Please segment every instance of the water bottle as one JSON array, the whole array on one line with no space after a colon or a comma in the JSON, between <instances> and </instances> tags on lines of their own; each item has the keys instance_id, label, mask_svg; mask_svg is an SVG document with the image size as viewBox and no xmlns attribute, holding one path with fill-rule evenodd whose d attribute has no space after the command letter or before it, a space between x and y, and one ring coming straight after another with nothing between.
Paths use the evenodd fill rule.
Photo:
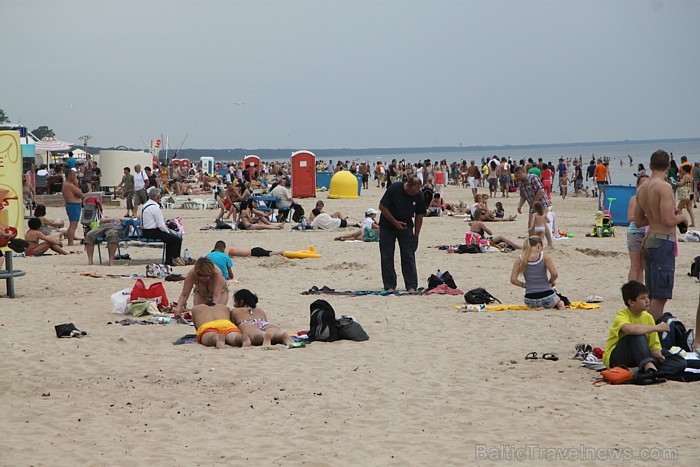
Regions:
<instances>
[{"instance_id":1,"label":"water bottle","mask_svg":"<svg viewBox=\"0 0 700 467\"><path fill-rule=\"evenodd\" d=\"M441 270L438 269L436 275L439 279L442 279L442 275Z\"/></svg>"},{"instance_id":2,"label":"water bottle","mask_svg":"<svg viewBox=\"0 0 700 467\"><path fill-rule=\"evenodd\" d=\"M305 231L307 227L307 223L305 219L302 219L301 224L301 230L304 231Z\"/></svg>"},{"instance_id":3,"label":"water bottle","mask_svg":"<svg viewBox=\"0 0 700 467\"><path fill-rule=\"evenodd\" d=\"M184 261L187 262L190 260L190 255L189 250L187 247L185 250L184 257Z\"/></svg>"},{"instance_id":4,"label":"water bottle","mask_svg":"<svg viewBox=\"0 0 700 467\"><path fill-rule=\"evenodd\" d=\"M487 310L485 304L470 304L463 308L467 311L475 311L479 312Z\"/></svg>"}]
</instances>

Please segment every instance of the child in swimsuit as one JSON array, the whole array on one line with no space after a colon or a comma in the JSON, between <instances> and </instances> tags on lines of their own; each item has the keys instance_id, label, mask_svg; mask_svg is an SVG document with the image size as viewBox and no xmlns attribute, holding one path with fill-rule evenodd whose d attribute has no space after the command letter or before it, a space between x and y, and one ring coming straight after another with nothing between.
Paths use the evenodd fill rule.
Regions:
<instances>
[{"instance_id":1,"label":"child in swimsuit","mask_svg":"<svg viewBox=\"0 0 700 467\"><path fill-rule=\"evenodd\" d=\"M549 219L542 203L538 201L533 204L533 211L530 224L531 226L529 233L530 236L539 236L542 238L546 237L548 245L547 246L548 249L553 249L553 244L551 234L547 224L549 223Z\"/></svg>"},{"instance_id":2,"label":"child in swimsuit","mask_svg":"<svg viewBox=\"0 0 700 467\"><path fill-rule=\"evenodd\" d=\"M249 337L252 345L261 345L268 346L280 343L288 345L294 342L288 333L284 332L276 324L268 323L265 311L256 307L258 302L257 296L247 289L240 289L234 295L234 307L231 311L232 318L243 334Z\"/></svg>"}]
</instances>

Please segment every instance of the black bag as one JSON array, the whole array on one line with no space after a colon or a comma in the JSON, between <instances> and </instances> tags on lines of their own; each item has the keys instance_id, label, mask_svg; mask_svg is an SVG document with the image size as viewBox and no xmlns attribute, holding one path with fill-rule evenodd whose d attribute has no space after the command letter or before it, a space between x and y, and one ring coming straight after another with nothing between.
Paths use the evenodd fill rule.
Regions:
<instances>
[{"instance_id":1,"label":"black bag","mask_svg":"<svg viewBox=\"0 0 700 467\"><path fill-rule=\"evenodd\" d=\"M688 274L689 276L694 277L697 279L700 279L700 256L696 256L693 261L690 268L690 272Z\"/></svg>"},{"instance_id":2,"label":"black bag","mask_svg":"<svg viewBox=\"0 0 700 467\"><path fill-rule=\"evenodd\" d=\"M219 219L217 220L216 221L216 229L232 229L232 226L229 224L220 219Z\"/></svg>"},{"instance_id":3,"label":"black bag","mask_svg":"<svg viewBox=\"0 0 700 467\"><path fill-rule=\"evenodd\" d=\"M496 298L483 288L475 288L465 293L464 297L466 302L469 304L489 304L495 301L501 304L501 301Z\"/></svg>"},{"instance_id":4,"label":"black bag","mask_svg":"<svg viewBox=\"0 0 700 467\"><path fill-rule=\"evenodd\" d=\"M340 339L358 341L365 341L369 339L369 337L360 324L351 317L343 315L341 318L337 319L338 331L338 338Z\"/></svg>"},{"instance_id":5,"label":"black bag","mask_svg":"<svg viewBox=\"0 0 700 467\"><path fill-rule=\"evenodd\" d=\"M431 290L435 288L444 283L437 275L433 274L432 273L428 280L428 285L427 290Z\"/></svg>"},{"instance_id":6,"label":"black bag","mask_svg":"<svg viewBox=\"0 0 700 467\"><path fill-rule=\"evenodd\" d=\"M469 245L464 244L460 244L457 248L456 252L460 254L469 253L471 254L476 253L481 253L481 251L478 245L471 244Z\"/></svg>"},{"instance_id":7,"label":"black bag","mask_svg":"<svg viewBox=\"0 0 700 467\"><path fill-rule=\"evenodd\" d=\"M674 346L678 346L687 352L692 352L692 347L694 339L694 334L693 330L687 330L682 322L676 318L669 312L665 312L657 322L657 324L664 321L669 327L669 332L659 332L659 338L663 349L667 350Z\"/></svg>"},{"instance_id":8,"label":"black bag","mask_svg":"<svg viewBox=\"0 0 700 467\"><path fill-rule=\"evenodd\" d=\"M428 280L428 290L431 290L442 284L448 285L447 286L452 289L457 289L456 283L455 283L453 278L449 272L448 270L441 274L441 278L432 273Z\"/></svg>"},{"instance_id":9,"label":"black bag","mask_svg":"<svg viewBox=\"0 0 700 467\"><path fill-rule=\"evenodd\" d=\"M292 220L297 223L300 222L303 217L305 213L303 207L299 205L295 205L294 208L292 215Z\"/></svg>"},{"instance_id":10,"label":"black bag","mask_svg":"<svg viewBox=\"0 0 700 467\"><path fill-rule=\"evenodd\" d=\"M318 341L331 342L339 339L337 322L334 309L327 301L320 299L313 302L310 306L310 326L308 334L309 342Z\"/></svg>"}]
</instances>

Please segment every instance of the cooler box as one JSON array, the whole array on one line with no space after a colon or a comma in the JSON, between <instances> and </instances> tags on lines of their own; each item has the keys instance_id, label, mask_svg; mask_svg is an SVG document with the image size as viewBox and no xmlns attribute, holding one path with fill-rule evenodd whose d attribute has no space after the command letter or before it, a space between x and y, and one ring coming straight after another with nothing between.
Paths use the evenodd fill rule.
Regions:
<instances>
[{"instance_id":1,"label":"cooler box","mask_svg":"<svg viewBox=\"0 0 700 467\"><path fill-rule=\"evenodd\" d=\"M605 209L607 209L610 204L609 198L616 198L613 202L610 210L613 217L613 222L615 226L629 226L629 222L627 219L627 213L629 201L636 192L636 186L608 185L605 191Z\"/></svg>"}]
</instances>

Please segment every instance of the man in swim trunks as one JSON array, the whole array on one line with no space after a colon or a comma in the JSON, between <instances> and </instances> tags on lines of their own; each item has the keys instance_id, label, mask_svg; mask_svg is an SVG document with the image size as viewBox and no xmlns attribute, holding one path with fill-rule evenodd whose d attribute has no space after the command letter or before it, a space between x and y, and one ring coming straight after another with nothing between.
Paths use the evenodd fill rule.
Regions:
<instances>
[{"instance_id":1,"label":"man in swim trunks","mask_svg":"<svg viewBox=\"0 0 700 467\"><path fill-rule=\"evenodd\" d=\"M637 203L634 212L634 222L637 227L650 226L641 248L645 266L645 281L649 291L649 296L651 300L648 311L657 320L662 317L666 300L671 299L674 284L675 262L675 230L677 225L682 222L687 222L685 216L676 208L674 194L670 184L666 182L665 177L670 165L670 159L669 154L662 150L658 150L651 155L650 166L652 174L648 181L640 185L637 189L636 199Z\"/></svg>"},{"instance_id":2,"label":"man in swim trunks","mask_svg":"<svg viewBox=\"0 0 700 467\"><path fill-rule=\"evenodd\" d=\"M66 212L70 223L67 233L68 246L74 246L75 234L81 217L82 205L82 199L83 195L82 191L79 187L76 174L73 170L69 170L66 174L66 179L62 188L62 195L64 199Z\"/></svg>"},{"instance_id":3,"label":"man in swim trunks","mask_svg":"<svg viewBox=\"0 0 700 467\"><path fill-rule=\"evenodd\" d=\"M219 304L213 305L202 304L194 306L191 312L195 326L197 330L196 338L199 343L206 346L215 347L219 349L225 348L227 344L235 347L250 346L250 341L248 337L241 334L240 330L231 320L231 312L227 306Z\"/></svg>"}]
</instances>

